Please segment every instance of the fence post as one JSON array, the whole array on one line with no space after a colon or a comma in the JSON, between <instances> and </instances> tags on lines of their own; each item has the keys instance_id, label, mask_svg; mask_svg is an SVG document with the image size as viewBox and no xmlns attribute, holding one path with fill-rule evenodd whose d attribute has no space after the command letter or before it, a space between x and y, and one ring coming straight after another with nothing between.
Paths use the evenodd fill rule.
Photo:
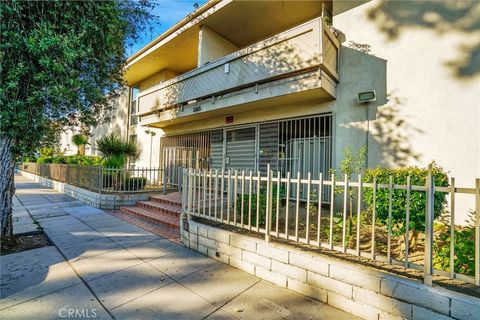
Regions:
<instances>
[{"instance_id":1,"label":"fence post","mask_svg":"<svg viewBox=\"0 0 480 320\"><path fill-rule=\"evenodd\" d=\"M271 206L272 203L271 198L271 191L272 175L270 169L270 164L267 164L267 181L266 200L265 221L265 242L269 244L270 238L271 214L270 214L272 209Z\"/></svg>"},{"instance_id":2,"label":"fence post","mask_svg":"<svg viewBox=\"0 0 480 320\"><path fill-rule=\"evenodd\" d=\"M163 167L162 170L162 184L163 184L162 186L163 194L166 194L166 179L167 181L166 176L166 167Z\"/></svg>"},{"instance_id":3,"label":"fence post","mask_svg":"<svg viewBox=\"0 0 480 320\"><path fill-rule=\"evenodd\" d=\"M480 178L476 178L475 189L475 285L480 287Z\"/></svg>"},{"instance_id":4,"label":"fence post","mask_svg":"<svg viewBox=\"0 0 480 320\"><path fill-rule=\"evenodd\" d=\"M67 177L66 180L67 184L70 184L70 166L71 165L67 164L67 168L66 173Z\"/></svg>"},{"instance_id":5,"label":"fence post","mask_svg":"<svg viewBox=\"0 0 480 320\"><path fill-rule=\"evenodd\" d=\"M187 199L187 219L190 220L190 215L192 211L193 199L193 185L192 168L189 168L188 170L187 181L187 188L188 192Z\"/></svg>"},{"instance_id":6,"label":"fence post","mask_svg":"<svg viewBox=\"0 0 480 320\"><path fill-rule=\"evenodd\" d=\"M426 203L425 228L425 244L424 279L424 283L431 286L433 281L433 234L434 212L434 197L435 191L434 178L430 170L427 177L426 186L426 195L427 199Z\"/></svg>"},{"instance_id":7,"label":"fence post","mask_svg":"<svg viewBox=\"0 0 480 320\"><path fill-rule=\"evenodd\" d=\"M104 180L103 168L104 170L103 164L101 167L100 165L98 172L99 174L98 179L98 183L97 188L98 186L98 191L100 194L103 188Z\"/></svg>"},{"instance_id":8,"label":"fence post","mask_svg":"<svg viewBox=\"0 0 480 320\"><path fill-rule=\"evenodd\" d=\"M187 196L186 191L184 187L186 186L187 173L186 168L183 168L182 181L182 189L181 187L182 195L182 211L184 211L186 210L186 206Z\"/></svg>"}]
</instances>

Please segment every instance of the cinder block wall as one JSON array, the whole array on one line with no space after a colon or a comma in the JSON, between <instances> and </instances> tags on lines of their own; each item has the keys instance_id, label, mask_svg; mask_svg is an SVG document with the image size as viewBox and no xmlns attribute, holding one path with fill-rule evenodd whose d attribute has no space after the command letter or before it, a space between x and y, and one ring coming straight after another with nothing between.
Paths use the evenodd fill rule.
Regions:
<instances>
[{"instance_id":1,"label":"cinder block wall","mask_svg":"<svg viewBox=\"0 0 480 320\"><path fill-rule=\"evenodd\" d=\"M185 246L258 277L287 288L358 316L364 319L456 319L467 320L480 319L480 299L454 292L441 288L427 286L420 282L397 276L368 267L319 254L308 252L286 245L267 243L260 239L238 234L198 223L190 220L188 224L188 230L182 230L182 240Z\"/></svg>"}]
</instances>

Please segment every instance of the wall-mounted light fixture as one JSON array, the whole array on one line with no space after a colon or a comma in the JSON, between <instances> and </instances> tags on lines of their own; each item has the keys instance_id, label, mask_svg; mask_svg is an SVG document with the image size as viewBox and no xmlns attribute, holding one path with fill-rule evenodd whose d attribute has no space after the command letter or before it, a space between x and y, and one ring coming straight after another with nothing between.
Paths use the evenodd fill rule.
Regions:
<instances>
[{"instance_id":1,"label":"wall-mounted light fixture","mask_svg":"<svg viewBox=\"0 0 480 320\"><path fill-rule=\"evenodd\" d=\"M156 132L152 130L148 129L144 132L148 135L150 135L150 153L149 165L151 168L152 164L152 152L153 142L153 138L156 134Z\"/></svg>"},{"instance_id":2,"label":"wall-mounted light fixture","mask_svg":"<svg viewBox=\"0 0 480 320\"><path fill-rule=\"evenodd\" d=\"M376 101L376 94L374 90L370 91L358 93L358 102L360 103L364 103L374 101Z\"/></svg>"}]
</instances>

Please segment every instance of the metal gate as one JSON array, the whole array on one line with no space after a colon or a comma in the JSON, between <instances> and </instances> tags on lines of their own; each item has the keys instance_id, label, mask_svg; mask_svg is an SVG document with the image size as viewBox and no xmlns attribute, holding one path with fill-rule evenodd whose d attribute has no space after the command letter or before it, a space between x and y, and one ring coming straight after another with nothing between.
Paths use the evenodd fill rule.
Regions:
<instances>
[{"instance_id":1,"label":"metal gate","mask_svg":"<svg viewBox=\"0 0 480 320\"><path fill-rule=\"evenodd\" d=\"M297 175L297 171L303 179L310 173L313 179L317 179L321 172L326 178L332 166L332 118L330 114L268 122L237 127L221 128L209 131L162 137L161 142L162 167L168 172L175 168L184 168L250 171L260 171L264 173L268 164L272 170L278 170L284 178L287 172ZM328 202L330 190L326 187L323 191L322 200ZM300 191L300 198L306 199L306 189L302 187ZM292 194L297 193L294 185L291 190Z\"/></svg>"},{"instance_id":2,"label":"metal gate","mask_svg":"<svg viewBox=\"0 0 480 320\"><path fill-rule=\"evenodd\" d=\"M251 126L249 127L245 127L225 130L224 147L225 152L224 165L225 170L243 170L247 171L250 170L255 171L257 166L257 126Z\"/></svg>"}]
</instances>

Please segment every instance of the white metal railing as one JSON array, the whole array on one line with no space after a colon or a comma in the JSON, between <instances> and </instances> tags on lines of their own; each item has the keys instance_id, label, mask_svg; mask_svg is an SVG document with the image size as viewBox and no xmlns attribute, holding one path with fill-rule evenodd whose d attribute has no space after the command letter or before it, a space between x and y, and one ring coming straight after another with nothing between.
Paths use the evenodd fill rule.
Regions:
<instances>
[{"instance_id":1,"label":"white metal railing","mask_svg":"<svg viewBox=\"0 0 480 320\"><path fill-rule=\"evenodd\" d=\"M353 182L346 176L339 180L333 175L325 177L320 173L319 177L312 177L309 172L305 178L297 174L274 172L268 169L265 175L258 172L184 169L183 178L183 207L189 218L197 217L229 225L264 234L266 243L275 237L337 251L405 267L423 271L425 283L431 285L433 276L438 275L480 285L480 179L476 179L475 188L463 188L455 186L454 177L450 181L450 186L443 187L435 186L434 177L429 173L425 185L412 185L409 177L405 185L395 185L390 177L390 183L377 183L376 178L371 182L363 182L361 174ZM455 196L460 194L473 196L475 200L475 239L474 262L474 274L470 276L455 271L454 262L456 253L455 240ZM450 222L449 231L451 235L449 270L434 269L434 198L436 193L450 194ZM409 252L409 226L411 197L414 192L425 193L426 199L423 252ZM405 218L407 225L405 233L405 245L403 249L394 248L392 226L392 195L395 190L404 190L406 199ZM379 190L388 190L388 224L379 226L376 214L378 209L376 201ZM367 222L361 216L366 208L362 193L369 189L373 194L373 205L369 209L370 215ZM348 225L349 195L355 195L354 226L349 237ZM327 206L320 201L322 193L325 189L329 189L330 202ZM300 185L307 189L307 198L303 201L299 195ZM292 196L290 191L296 185L296 196Z\"/></svg>"}]
</instances>

